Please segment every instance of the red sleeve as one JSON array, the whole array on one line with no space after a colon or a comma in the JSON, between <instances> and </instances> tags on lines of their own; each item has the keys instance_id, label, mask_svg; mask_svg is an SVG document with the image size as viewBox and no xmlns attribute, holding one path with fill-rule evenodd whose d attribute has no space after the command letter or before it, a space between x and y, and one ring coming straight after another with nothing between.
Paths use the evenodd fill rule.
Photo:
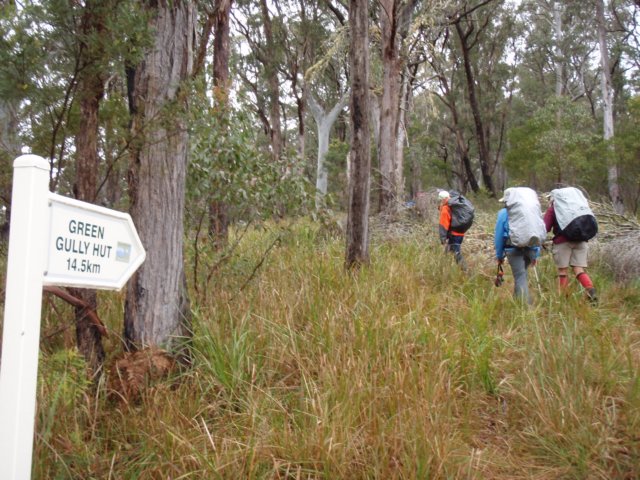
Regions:
<instances>
[{"instance_id":1,"label":"red sleeve","mask_svg":"<svg viewBox=\"0 0 640 480\"><path fill-rule=\"evenodd\" d=\"M555 213L553 205L553 203L551 203L544 215L544 222L546 229L547 232L550 232L552 230L555 220Z\"/></svg>"}]
</instances>

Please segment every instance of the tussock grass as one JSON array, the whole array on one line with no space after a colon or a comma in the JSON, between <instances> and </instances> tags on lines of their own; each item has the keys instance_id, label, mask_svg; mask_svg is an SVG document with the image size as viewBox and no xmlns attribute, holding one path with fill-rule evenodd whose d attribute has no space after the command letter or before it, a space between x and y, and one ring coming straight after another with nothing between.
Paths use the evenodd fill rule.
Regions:
<instances>
[{"instance_id":1,"label":"tussock grass","mask_svg":"<svg viewBox=\"0 0 640 480\"><path fill-rule=\"evenodd\" d=\"M605 272L593 272L603 301L591 308L577 290L566 299L555 291L555 271L550 258L543 258L538 267L539 285L530 278L536 301L532 308L512 300L510 272L503 288L493 287L494 266L487 245L491 227L487 221L462 245L471 270L466 276L441 249L431 228L416 228L415 234L394 240L373 238L370 267L346 274L343 269L344 241L322 234L313 224L302 222L289 228L252 230L245 236L231 260L220 264L210 288L194 302L193 366L148 387L137 402L110 401L106 386L81 383L81 359L73 352L59 358L62 346L45 348L41 368L34 473L35 478L192 478L251 479L294 478L332 479L455 478L467 479L640 478L640 336L638 291L612 284ZM109 294L102 297L102 316L117 331L121 296ZM200 252L211 264L215 263L213 252ZM277 238L258 271L254 268ZM107 345L112 356L116 351L115 343Z\"/></svg>"}]
</instances>

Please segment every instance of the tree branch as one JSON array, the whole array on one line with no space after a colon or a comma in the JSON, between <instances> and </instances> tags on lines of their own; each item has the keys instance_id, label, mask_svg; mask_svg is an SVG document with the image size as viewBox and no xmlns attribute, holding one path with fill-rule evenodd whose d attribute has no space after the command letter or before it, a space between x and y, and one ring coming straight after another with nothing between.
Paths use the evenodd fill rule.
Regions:
<instances>
[{"instance_id":1,"label":"tree branch","mask_svg":"<svg viewBox=\"0 0 640 480\"><path fill-rule=\"evenodd\" d=\"M91 322L105 338L109 336L106 328L93 308L88 303L81 299L72 295L67 291L57 287L49 286L44 286L42 291L55 295L70 304L76 307L82 308L84 316L88 317Z\"/></svg>"}]
</instances>

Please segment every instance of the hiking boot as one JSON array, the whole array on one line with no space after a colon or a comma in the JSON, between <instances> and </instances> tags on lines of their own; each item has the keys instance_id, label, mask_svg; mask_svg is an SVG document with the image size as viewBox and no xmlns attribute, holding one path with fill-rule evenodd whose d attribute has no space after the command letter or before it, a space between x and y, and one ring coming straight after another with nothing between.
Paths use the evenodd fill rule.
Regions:
<instances>
[{"instance_id":1,"label":"hiking boot","mask_svg":"<svg viewBox=\"0 0 640 480\"><path fill-rule=\"evenodd\" d=\"M594 305L598 303L598 299L596 289L592 287L586 290L586 295L590 302L590 303Z\"/></svg>"}]
</instances>

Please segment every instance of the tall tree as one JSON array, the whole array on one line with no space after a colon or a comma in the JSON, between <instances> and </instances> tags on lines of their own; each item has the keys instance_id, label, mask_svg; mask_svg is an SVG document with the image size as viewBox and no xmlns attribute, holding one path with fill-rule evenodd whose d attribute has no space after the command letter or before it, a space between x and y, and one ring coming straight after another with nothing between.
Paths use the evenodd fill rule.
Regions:
<instances>
[{"instance_id":1,"label":"tall tree","mask_svg":"<svg viewBox=\"0 0 640 480\"><path fill-rule=\"evenodd\" d=\"M553 28L555 40L554 50L555 56L554 60L555 64L556 79L555 86L555 93L557 97L563 94L564 87L563 74L563 65L562 42L563 37L562 14L562 7L559 0L553 0Z\"/></svg>"},{"instance_id":2,"label":"tall tree","mask_svg":"<svg viewBox=\"0 0 640 480\"><path fill-rule=\"evenodd\" d=\"M485 188L494 196L496 192L491 174L491 165L487 143L485 127L478 97L476 74L472 68L471 51L477 44L479 34L488 24L490 16L486 16L482 23L477 23L473 15L477 9L489 3L494 0L485 0L478 5L470 6L465 2L463 8L452 16L451 22L459 38L464 67L465 76L467 83L467 92L475 126L475 132L482 178Z\"/></svg>"},{"instance_id":3,"label":"tall tree","mask_svg":"<svg viewBox=\"0 0 640 480\"><path fill-rule=\"evenodd\" d=\"M271 17L266 0L260 0L263 28L263 32L265 40L265 51L266 55L263 56L265 72L267 79L269 102L270 137L272 153L274 160L278 161L282 155L283 143L281 127L280 104L280 94L277 65L272 52L276 51Z\"/></svg>"},{"instance_id":4,"label":"tall tree","mask_svg":"<svg viewBox=\"0 0 640 480\"><path fill-rule=\"evenodd\" d=\"M368 223L370 196L370 169L371 165L370 152L369 105L369 45L368 0L349 0L349 24L351 32L350 48L351 90L350 113L352 128L351 139L349 193L347 224L345 267L349 269L369 262L369 238Z\"/></svg>"},{"instance_id":5,"label":"tall tree","mask_svg":"<svg viewBox=\"0 0 640 480\"><path fill-rule=\"evenodd\" d=\"M332 108L327 113L310 91L308 97L309 108L316 123L317 128L318 142L316 177L316 209L321 208L324 204L324 200L327 192L328 178L328 170L325 162L329 146L329 138L331 129L339 114L348 103L349 99L348 92L344 94Z\"/></svg>"},{"instance_id":6,"label":"tall tree","mask_svg":"<svg viewBox=\"0 0 640 480\"><path fill-rule=\"evenodd\" d=\"M618 180L618 167L615 158L612 141L614 134L613 109L613 91L611 77L611 67L609 61L609 55L607 43L607 31L603 0L595 0L597 28L598 32L598 41L600 53L601 77L601 86L603 102L603 120L604 140L607 145L607 180L609 195L615 209L619 213L623 213L624 207L620 191Z\"/></svg>"},{"instance_id":7,"label":"tall tree","mask_svg":"<svg viewBox=\"0 0 640 480\"><path fill-rule=\"evenodd\" d=\"M472 167L469 151L469 146L465 134L457 99L458 93L454 91L455 76L457 69L455 64L445 67L444 52L433 52L428 57L428 61L437 79L439 91L433 92L450 112L450 121L445 127L454 134L457 155L459 159L459 166L454 170L454 174L459 178L459 188L465 193L468 185L475 192L479 191L479 186ZM449 44L451 40L448 29L442 32L442 39L438 42L434 41L433 43L440 43L443 49L451 48Z\"/></svg>"},{"instance_id":8,"label":"tall tree","mask_svg":"<svg viewBox=\"0 0 640 480\"><path fill-rule=\"evenodd\" d=\"M99 166L98 143L100 103L104 95L104 86L108 73L104 47L108 43L105 19L115 6L113 1L88 0L85 4L82 12L78 38L79 65L77 96L80 108L80 127L76 135L76 178L74 186L74 194L78 199L92 203L96 201ZM85 307L76 307L76 335L78 347L93 370L97 372L105 359L100 330L90 321ZM79 289L70 289L71 293L85 302L95 310L97 306L97 296L95 290Z\"/></svg>"},{"instance_id":9,"label":"tall tree","mask_svg":"<svg viewBox=\"0 0 640 480\"><path fill-rule=\"evenodd\" d=\"M380 201L380 210L393 212L397 207L401 178L397 178L398 164L402 159L395 158L398 151L397 145L400 122L399 110L402 99L401 76L403 69L401 53L401 48L409 28L416 0L403 1L399 0L380 0L380 10L381 38L383 78L382 83L382 95L380 109L380 132L378 140L378 150L381 178Z\"/></svg>"},{"instance_id":10,"label":"tall tree","mask_svg":"<svg viewBox=\"0 0 640 480\"><path fill-rule=\"evenodd\" d=\"M213 67L213 94L215 105L214 111L219 124L228 125L224 117L228 115L228 104L230 84L229 79L230 33L230 13L232 0L216 0L215 19L215 27ZM228 238L228 228L229 224L228 205L223 201L215 199L210 202L209 209L209 232L213 240L214 246L219 247L226 245Z\"/></svg>"},{"instance_id":11,"label":"tall tree","mask_svg":"<svg viewBox=\"0 0 640 480\"><path fill-rule=\"evenodd\" d=\"M129 179L129 192L131 200L131 213L147 252L147 259L128 284L125 308L125 339L131 348L153 345L174 346L180 337L189 335L190 310L186 287L183 257L185 177L187 164L188 138L184 118L180 113L185 107L185 97L182 84L192 72L196 18L195 3L190 0L147 2L150 25L155 33L152 47L146 51L142 62L136 66L132 93L132 134L136 141L132 143Z\"/></svg>"}]
</instances>

